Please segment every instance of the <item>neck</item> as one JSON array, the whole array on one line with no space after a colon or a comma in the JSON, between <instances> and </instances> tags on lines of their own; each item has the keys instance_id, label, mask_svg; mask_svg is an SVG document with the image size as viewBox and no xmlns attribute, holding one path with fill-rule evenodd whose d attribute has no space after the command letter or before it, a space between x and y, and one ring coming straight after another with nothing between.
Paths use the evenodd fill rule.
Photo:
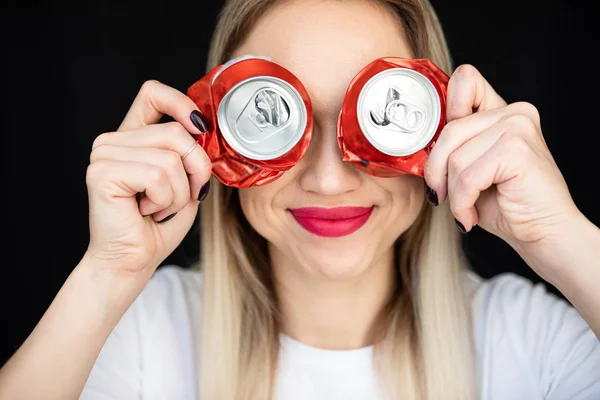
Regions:
<instances>
[{"instance_id":1,"label":"neck","mask_svg":"<svg viewBox=\"0 0 600 400\"><path fill-rule=\"evenodd\" d=\"M395 275L393 261L393 248L378 260L366 268L360 275L341 280L336 280L317 274L307 272L305 268L295 265L283 254L272 248L270 251L275 283L281 315L282 330L287 335L305 344L320 348L336 350L356 349L374 344L377 334L376 328L395 289Z\"/></svg>"}]
</instances>

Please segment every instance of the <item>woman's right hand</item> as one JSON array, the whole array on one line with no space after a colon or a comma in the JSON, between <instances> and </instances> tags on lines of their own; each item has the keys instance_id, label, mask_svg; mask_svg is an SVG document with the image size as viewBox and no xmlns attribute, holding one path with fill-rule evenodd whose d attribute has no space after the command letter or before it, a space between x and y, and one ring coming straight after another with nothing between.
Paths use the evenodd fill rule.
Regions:
<instances>
[{"instance_id":1,"label":"woman's right hand","mask_svg":"<svg viewBox=\"0 0 600 400\"><path fill-rule=\"evenodd\" d=\"M115 272L139 274L147 279L167 256L180 244L192 225L197 214L200 195L205 195L211 173L211 162L202 148L198 144L186 155L196 142L190 133L201 134L202 123L196 114L193 121L191 113L198 109L192 100L179 91L156 81L147 81L142 87L117 131L100 134L93 143L86 179L89 201L90 242L84 257L107 266ZM164 114L174 117L174 122L158 123Z\"/></svg>"},{"instance_id":2,"label":"woman's right hand","mask_svg":"<svg viewBox=\"0 0 600 400\"><path fill-rule=\"evenodd\" d=\"M192 225L197 214L200 194L205 194L211 173L211 161L190 133L201 134L199 127L208 130L207 122L200 117L196 105L184 94L161 83L150 81L143 85L117 132L100 134L94 142L86 178L89 200L90 243L82 260L73 270L28 338L0 371L0 398L39 398L50 399L79 398L100 351L113 329L145 286L157 267L181 242ZM158 124L164 114L172 116L176 122ZM164 219L176 212L175 218Z\"/></svg>"}]
</instances>

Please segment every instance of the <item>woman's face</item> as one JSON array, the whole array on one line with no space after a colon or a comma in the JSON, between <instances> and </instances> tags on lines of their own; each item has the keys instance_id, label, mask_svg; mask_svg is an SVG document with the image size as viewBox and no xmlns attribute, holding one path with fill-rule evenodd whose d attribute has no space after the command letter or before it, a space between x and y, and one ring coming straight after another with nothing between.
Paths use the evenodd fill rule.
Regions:
<instances>
[{"instance_id":1,"label":"woman's face","mask_svg":"<svg viewBox=\"0 0 600 400\"><path fill-rule=\"evenodd\" d=\"M359 171L350 164L342 161L336 138L336 123L347 87L351 80L362 68L375 59L386 56L412 57L402 29L394 15L374 2L354 1L294 0L281 3L262 16L233 56L251 54L268 56L297 76L306 88L312 101L314 127L312 141L304 158L280 178L270 184L240 190L239 195L244 214L255 230L269 242L271 255L301 271L338 280L356 277L372 265L389 256L394 242L413 222L418 215L424 199L422 178L406 175L395 178L376 178ZM371 213L342 221L332 221L303 217L297 209L315 207L328 209L342 206L363 207L361 214L372 209ZM327 218L342 218L326 214L328 210L324 210Z\"/></svg>"}]
</instances>

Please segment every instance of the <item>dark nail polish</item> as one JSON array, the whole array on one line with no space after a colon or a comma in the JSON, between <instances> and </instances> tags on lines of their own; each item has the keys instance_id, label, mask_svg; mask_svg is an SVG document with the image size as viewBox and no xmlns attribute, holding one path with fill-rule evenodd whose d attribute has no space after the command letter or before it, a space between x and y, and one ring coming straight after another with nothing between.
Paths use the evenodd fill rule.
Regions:
<instances>
[{"instance_id":1,"label":"dark nail polish","mask_svg":"<svg viewBox=\"0 0 600 400\"><path fill-rule=\"evenodd\" d=\"M209 192L210 186L210 181L209 179L201 188L198 198L199 201L203 201L207 196Z\"/></svg>"},{"instance_id":2,"label":"dark nail polish","mask_svg":"<svg viewBox=\"0 0 600 400\"><path fill-rule=\"evenodd\" d=\"M463 224L455 218L455 222L457 226L458 230L461 234L466 234L467 232Z\"/></svg>"},{"instance_id":3,"label":"dark nail polish","mask_svg":"<svg viewBox=\"0 0 600 400\"><path fill-rule=\"evenodd\" d=\"M210 128L210 122L197 110L193 110L190 115L190 118L193 124L202 132L207 132Z\"/></svg>"},{"instance_id":4,"label":"dark nail polish","mask_svg":"<svg viewBox=\"0 0 600 400\"><path fill-rule=\"evenodd\" d=\"M429 202L432 206L438 206L439 204L438 198L437 194L435 190L426 185L426 192L425 190L426 197Z\"/></svg>"},{"instance_id":5,"label":"dark nail polish","mask_svg":"<svg viewBox=\"0 0 600 400\"><path fill-rule=\"evenodd\" d=\"M177 213L172 213L174 214L171 214L159 221L157 222L159 223L163 223L168 221L172 219Z\"/></svg>"}]
</instances>

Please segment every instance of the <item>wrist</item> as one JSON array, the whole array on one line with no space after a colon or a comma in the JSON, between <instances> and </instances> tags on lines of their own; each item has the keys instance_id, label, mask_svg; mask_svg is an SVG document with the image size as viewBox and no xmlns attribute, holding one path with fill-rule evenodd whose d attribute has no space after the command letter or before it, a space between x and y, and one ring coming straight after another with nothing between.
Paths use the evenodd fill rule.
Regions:
<instances>
[{"instance_id":1,"label":"wrist","mask_svg":"<svg viewBox=\"0 0 600 400\"><path fill-rule=\"evenodd\" d=\"M69 278L78 281L83 287L87 287L94 291L95 297L105 308L108 314L115 313L120 317L125 310L129 307L141 292L145 286L154 270L149 268L145 271L139 272L124 271L114 267L110 261L98 259L87 253L86 253L71 274Z\"/></svg>"},{"instance_id":2,"label":"wrist","mask_svg":"<svg viewBox=\"0 0 600 400\"><path fill-rule=\"evenodd\" d=\"M598 275L600 254L600 229L587 219L583 214L580 213L570 218L552 235L541 241L518 246L516 250L534 271L547 281L558 288L565 286L571 286L586 276L593 276Z\"/></svg>"}]
</instances>

